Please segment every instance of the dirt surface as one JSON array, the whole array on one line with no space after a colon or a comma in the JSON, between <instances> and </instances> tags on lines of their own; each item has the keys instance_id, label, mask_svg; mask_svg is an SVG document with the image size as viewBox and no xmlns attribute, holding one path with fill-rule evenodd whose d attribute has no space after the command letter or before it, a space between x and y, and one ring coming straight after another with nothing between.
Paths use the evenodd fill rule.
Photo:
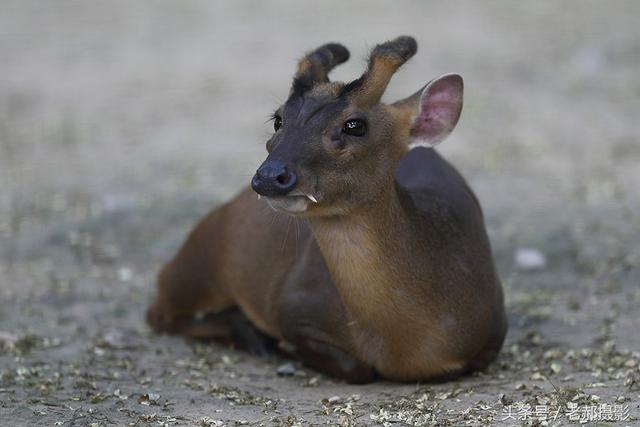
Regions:
<instances>
[{"instance_id":1,"label":"dirt surface","mask_svg":"<svg viewBox=\"0 0 640 427\"><path fill-rule=\"evenodd\" d=\"M0 426L215 425L534 425L595 424L609 419L613 425L638 425L640 416L640 150L638 111L640 96L640 3L632 1L600 2L342 2L310 4L306 2L63 2L1 1L0 24ZM498 267L504 284L511 326L502 355L486 372L443 384L398 384L382 382L351 387L278 357L261 359L222 346L151 334L143 321L157 269L170 256L197 219L245 185L263 157L268 115L286 95L295 61L304 51L327 41L342 41L353 51L352 61L334 72L336 79L353 79L362 71L367 47L400 34L413 34L421 45L417 56L395 77L384 99L391 100L410 94L438 74L455 71L465 77L465 108L458 128L439 150L467 176L483 205ZM279 367L293 376L278 376Z\"/></svg>"}]
</instances>

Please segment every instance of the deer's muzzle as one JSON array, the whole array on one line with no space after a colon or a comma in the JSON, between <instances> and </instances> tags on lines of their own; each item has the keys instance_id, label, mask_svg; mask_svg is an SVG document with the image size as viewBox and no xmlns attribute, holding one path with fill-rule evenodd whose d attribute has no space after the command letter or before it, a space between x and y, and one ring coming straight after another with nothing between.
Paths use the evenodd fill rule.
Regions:
<instances>
[{"instance_id":1,"label":"deer's muzzle","mask_svg":"<svg viewBox=\"0 0 640 427\"><path fill-rule=\"evenodd\" d=\"M287 169L284 163L278 160L267 160L259 168L251 181L251 185L254 191L260 195L268 197L273 197L284 196L294 189L297 183L297 177L295 173Z\"/></svg>"}]
</instances>

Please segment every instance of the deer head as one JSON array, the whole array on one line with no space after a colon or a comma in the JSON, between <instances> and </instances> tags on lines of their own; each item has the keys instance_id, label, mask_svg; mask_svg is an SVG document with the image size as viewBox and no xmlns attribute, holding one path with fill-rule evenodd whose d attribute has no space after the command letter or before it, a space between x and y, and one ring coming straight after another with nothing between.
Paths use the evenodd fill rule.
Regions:
<instances>
[{"instance_id":1,"label":"deer head","mask_svg":"<svg viewBox=\"0 0 640 427\"><path fill-rule=\"evenodd\" d=\"M266 197L272 208L294 214L308 216L316 215L333 216L373 207L393 189L393 176L400 159L415 145L434 146L446 138L456 125L462 108L463 81L459 75L448 74L433 80L410 97L391 104L379 102L395 71L416 53L417 43L412 37L403 36L376 46L371 52L367 69L360 78L348 83L330 82L327 73L350 57L348 50L340 44L326 44L308 54L299 61L288 99L273 115L274 133L267 142L268 155L252 179L252 188L260 195Z\"/></svg>"}]
</instances>

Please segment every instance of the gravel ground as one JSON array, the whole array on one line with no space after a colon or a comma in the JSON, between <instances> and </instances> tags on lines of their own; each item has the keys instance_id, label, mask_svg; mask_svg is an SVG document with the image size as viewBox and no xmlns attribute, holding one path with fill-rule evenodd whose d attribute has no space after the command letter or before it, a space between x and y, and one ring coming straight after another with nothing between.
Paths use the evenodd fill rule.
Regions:
<instances>
[{"instance_id":1,"label":"gravel ground","mask_svg":"<svg viewBox=\"0 0 640 427\"><path fill-rule=\"evenodd\" d=\"M496 2L268 2L43 2L2 0L0 6L0 422L5 426L161 425L211 426L256 425L563 425L611 420L616 425L639 425L640 409L640 144L638 114L640 95L640 3L634 1ZM400 34L413 34L421 44L418 54L395 78L385 98L391 101L415 91L434 76L455 70L465 77L465 109L457 130L439 150L467 176L482 202L506 296L511 327L502 355L487 371L444 384L398 384L383 382L362 386L345 385L279 357L261 359L220 345L151 334L143 321L157 268L170 257L196 219L243 187L263 157L268 115L286 94L296 59L306 50L329 41L341 41L352 49L352 60L334 72L336 79L351 80L362 71L367 48ZM285 364L292 376L278 376L278 368Z\"/></svg>"}]
</instances>

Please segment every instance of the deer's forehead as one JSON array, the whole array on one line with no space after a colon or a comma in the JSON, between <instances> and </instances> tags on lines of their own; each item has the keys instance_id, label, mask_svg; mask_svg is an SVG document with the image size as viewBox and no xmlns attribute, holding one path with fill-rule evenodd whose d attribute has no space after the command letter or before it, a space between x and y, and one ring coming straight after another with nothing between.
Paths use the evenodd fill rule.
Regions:
<instances>
[{"instance_id":1,"label":"deer's forehead","mask_svg":"<svg viewBox=\"0 0 640 427\"><path fill-rule=\"evenodd\" d=\"M326 94L315 94L309 93L304 96L290 98L283 107L282 112L285 123L303 125L309 123L319 124L337 119L348 112L350 105L349 101L345 97L326 96Z\"/></svg>"}]
</instances>

